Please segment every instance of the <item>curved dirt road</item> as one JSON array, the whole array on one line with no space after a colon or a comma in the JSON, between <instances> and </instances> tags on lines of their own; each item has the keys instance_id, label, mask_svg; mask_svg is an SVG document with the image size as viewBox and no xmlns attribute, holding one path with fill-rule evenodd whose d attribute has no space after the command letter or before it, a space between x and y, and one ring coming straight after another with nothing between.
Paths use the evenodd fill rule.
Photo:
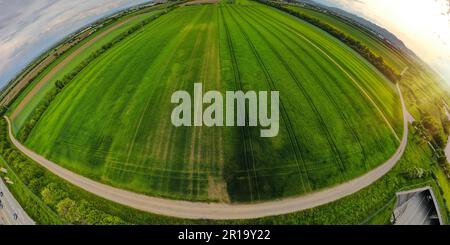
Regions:
<instances>
[{"instance_id":1,"label":"curved dirt road","mask_svg":"<svg viewBox=\"0 0 450 245\"><path fill-rule=\"evenodd\" d=\"M175 200L153 197L120 189L94 181L70 171L48 160L27 148L14 138L11 128L11 124L9 118L5 117L8 123L9 136L13 144L26 155L53 173L71 183L87 191L111 201L135 208L141 210L162 215L194 219L248 219L289 213L316 207L339 199L352 194L368 186L380 178L392 169L403 154L407 144L408 132L407 113L404 101L398 83L397 90L401 100L403 115L404 131L399 147L391 158L381 165L367 173L357 178L342 184L305 195L260 203L250 204L234 204L194 202Z\"/></svg>"}]
</instances>

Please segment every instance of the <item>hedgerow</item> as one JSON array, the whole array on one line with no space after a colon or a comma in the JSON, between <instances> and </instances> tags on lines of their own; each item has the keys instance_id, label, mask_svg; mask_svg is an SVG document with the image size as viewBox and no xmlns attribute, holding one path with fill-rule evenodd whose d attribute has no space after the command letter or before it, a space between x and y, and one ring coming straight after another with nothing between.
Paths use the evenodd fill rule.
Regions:
<instances>
[{"instance_id":1,"label":"hedgerow","mask_svg":"<svg viewBox=\"0 0 450 245\"><path fill-rule=\"evenodd\" d=\"M52 102L56 97L78 74L94 60L99 57L107 51L112 47L123 40L127 37L139 30L159 17L167 13L177 7L177 4L169 7L164 11L145 20L135 25L111 41L102 46L101 48L95 51L88 57L77 66L69 73L64 76L61 80L56 80L54 88L50 89L34 110L30 117L27 120L19 132L17 137L20 141L25 142L28 137L35 126Z\"/></svg>"},{"instance_id":2,"label":"hedgerow","mask_svg":"<svg viewBox=\"0 0 450 245\"><path fill-rule=\"evenodd\" d=\"M41 167L25 156L13 146L8 137L7 132L7 128L5 120L0 120L0 154L10 169L14 174L7 174L12 178L14 175L17 182L12 186L19 187L22 185L28 189L30 193L20 190L16 197L29 215L39 224L58 224L62 223L79 224L121 224L128 223L116 216L109 214L102 210L96 209L92 199L82 198L74 187Z\"/></svg>"},{"instance_id":3,"label":"hedgerow","mask_svg":"<svg viewBox=\"0 0 450 245\"><path fill-rule=\"evenodd\" d=\"M301 19L323 30L329 34L336 38L351 48L367 60L392 82L395 83L400 80L401 76L395 72L392 68L385 63L383 58L374 54L368 47L364 45L360 42L352 38L346 34L327 24L322 22L318 19L309 16L295 11L286 7L283 3L269 1L265 0L253 0L267 5L283 11Z\"/></svg>"}]
</instances>

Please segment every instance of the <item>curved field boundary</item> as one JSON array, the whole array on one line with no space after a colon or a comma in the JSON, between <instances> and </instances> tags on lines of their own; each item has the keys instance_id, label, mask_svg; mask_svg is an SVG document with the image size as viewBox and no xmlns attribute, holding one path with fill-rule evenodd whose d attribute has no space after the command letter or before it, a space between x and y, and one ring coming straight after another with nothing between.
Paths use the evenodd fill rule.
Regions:
<instances>
[{"instance_id":1,"label":"curved field boundary","mask_svg":"<svg viewBox=\"0 0 450 245\"><path fill-rule=\"evenodd\" d=\"M408 126L406 106L398 84L396 86L401 101L403 117L403 136L399 146L395 153L386 162L367 173L357 178L342 184L306 195L265 202L250 204L234 204L193 202L160 198L148 196L120 189L97 182L63 168L55 163L32 151L20 143L14 136L9 118L5 116L8 126L8 132L11 142L23 153L51 172L63 179L85 190L108 200L138 209L144 211L162 215L193 219L214 219L218 220L235 219L246 219L285 214L312 208L328 203L332 202L352 194L368 186L383 176L391 170L404 153L407 144L408 134Z\"/></svg>"},{"instance_id":2,"label":"curved field boundary","mask_svg":"<svg viewBox=\"0 0 450 245\"><path fill-rule=\"evenodd\" d=\"M101 33L87 42L77 49L58 64L37 83L34 87L23 99L19 104L11 115L11 118L14 119L27 104L53 76L59 71L67 64L71 61L80 53L96 42L98 40L102 38L111 32L119 28L125 24L133 20L139 16L134 16L120 22L106 30Z\"/></svg>"},{"instance_id":3,"label":"curved field boundary","mask_svg":"<svg viewBox=\"0 0 450 245\"><path fill-rule=\"evenodd\" d=\"M265 16L268 17L282 25L286 27L294 34L304 40L325 56L328 59L348 77L357 87L363 94L372 104L379 113L383 120L384 120L396 139L396 140L400 142L400 139L389 121L382 110L368 93L349 72L345 69L332 57L325 51L315 43L294 28L290 25L286 23L281 22L281 21L271 17L267 15Z\"/></svg>"}]
</instances>

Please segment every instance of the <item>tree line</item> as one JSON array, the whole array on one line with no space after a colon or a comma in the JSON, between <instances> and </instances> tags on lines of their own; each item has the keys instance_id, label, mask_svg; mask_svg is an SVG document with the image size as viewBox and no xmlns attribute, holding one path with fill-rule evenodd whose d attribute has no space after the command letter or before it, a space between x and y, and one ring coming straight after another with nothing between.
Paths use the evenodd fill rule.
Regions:
<instances>
[{"instance_id":1,"label":"tree line","mask_svg":"<svg viewBox=\"0 0 450 245\"><path fill-rule=\"evenodd\" d=\"M301 19L325 31L329 34L336 38L351 48L363 57L379 70L382 74L388 78L391 82L395 83L400 80L401 76L397 73L389 66L385 63L384 59L380 56L375 55L368 47L337 29L328 24L322 22L318 19L295 11L286 7L286 5L278 2L273 2L265 0L254 0L267 5L283 11Z\"/></svg>"},{"instance_id":2,"label":"tree line","mask_svg":"<svg viewBox=\"0 0 450 245\"><path fill-rule=\"evenodd\" d=\"M96 207L96 203L80 194L75 188L44 169L25 156L13 146L8 137L6 121L3 118L0 122L0 154L7 163L10 168L14 171L22 183L15 183L15 185L19 185L23 183L33 194L39 198L40 203L36 203L35 199L25 197L26 193L21 193L17 200L22 200L21 204L32 218L39 224L57 224L61 223L80 224L122 224L127 223L119 217L110 214Z\"/></svg>"},{"instance_id":3,"label":"tree line","mask_svg":"<svg viewBox=\"0 0 450 245\"><path fill-rule=\"evenodd\" d=\"M132 34L141 29L148 24L157 18L167 13L178 6L176 5L171 6L164 11L158 14L146 19L135 25L112 40L104 45L99 49L95 51L78 65L69 73L63 76L62 80L57 80L54 87L49 91L39 103L34 110L31 116L27 120L23 126L20 130L17 137L19 141L24 142L26 141L33 129L37 123L42 117L45 112L51 103L62 90L85 68L94 60L100 56L116 44L120 42Z\"/></svg>"},{"instance_id":4,"label":"tree line","mask_svg":"<svg viewBox=\"0 0 450 245\"><path fill-rule=\"evenodd\" d=\"M424 142L429 142L435 151L435 155L440 166L443 169L446 176L450 176L450 164L447 160L445 153L445 149L447 142L446 136L450 130L450 121L446 119L446 116L443 116L445 119L440 122L436 121L432 116L426 113L422 113L420 121L416 121L412 124L416 129L418 135L422 138Z\"/></svg>"}]
</instances>

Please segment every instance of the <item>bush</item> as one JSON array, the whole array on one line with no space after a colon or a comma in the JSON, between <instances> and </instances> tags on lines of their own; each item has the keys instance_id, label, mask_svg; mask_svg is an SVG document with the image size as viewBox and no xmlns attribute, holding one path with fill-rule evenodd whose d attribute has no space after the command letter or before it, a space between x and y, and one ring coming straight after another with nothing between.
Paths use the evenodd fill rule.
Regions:
<instances>
[{"instance_id":1,"label":"bush","mask_svg":"<svg viewBox=\"0 0 450 245\"><path fill-rule=\"evenodd\" d=\"M403 174L405 178L410 179L418 179L425 178L430 176L430 171L422 168L416 167L411 167L413 168L408 168Z\"/></svg>"},{"instance_id":2,"label":"bush","mask_svg":"<svg viewBox=\"0 0 450 245\"><path fill-rule=\"evenodd\" d=\"M71 223L79 223L81 219L81 215L78 209L77 204L76 202L69 198L65 198L56 205L56 209L59 215Z\"/></svg>"},{"instance_id":3,"label":"bush","mask_svg":"<svg viewBox=\"0 0 450 245\"><path fill-rule=\"evenodd\" d=\"M6 106L2 105L1 107L0 105L0 116L3 116L6 112L8 109Z\"/></svg>"},{"instance_id":4,"label":"bush","mask_svg":"<svg viewBox=\"0 0 450 245\"><path fill-rule=\"evenodd\" d=\"M41 192L42 200L43 200L45 204L50 205L48 206L56 207L59 202L64 199L68 196L61 188L58 184L54 183L49 183Z\"/></svg>"},{"instance_id":5,"label":"bush","mask_svg":"<svg viewBox=\"0 0 450 245\"><path fill-rule=\"evenodd\" d=\"M91 194L85 195L81 195L79 190L66 182L47 171L26 157L10 143L8 136L6 124L5 120L0 120L0 154L5 160L21 182L14 185L14 188L23 188L22 184L35 195L31 196L22 192L18 193L16 197L29 214L40 224L57 224L65 221L75 224L122 224L127 223L120 218L110 214L93 205L96 200Z\"/></svg>"}]
</instances>

